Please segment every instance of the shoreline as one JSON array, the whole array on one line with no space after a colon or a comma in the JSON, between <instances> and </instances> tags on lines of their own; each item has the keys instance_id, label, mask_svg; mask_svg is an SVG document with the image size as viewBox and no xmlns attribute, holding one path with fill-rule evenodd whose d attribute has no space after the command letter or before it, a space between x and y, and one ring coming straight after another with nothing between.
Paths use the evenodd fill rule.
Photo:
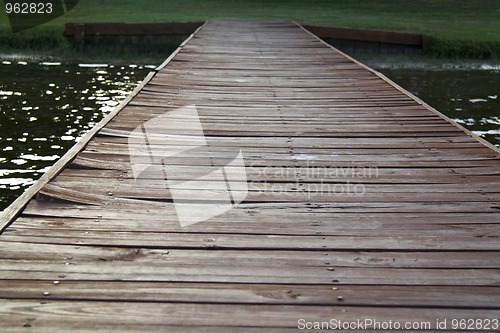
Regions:
<instances>
[{"instance_id":1,"label":"shoreline","mask_svg":"<svg viewBox=\"0 0 500 333\"><path fill-rule=\"evenodd\" d=\"M42 51L0 51L0 62L4 61L15 62L42 62L47 61L60 62L66 64L71 64L95 62L95 61L113 64L128 64L131 62L141 65L146 65L159 64L172 53L174 49L163 52L157 52L150 50L143 53L137 48L132 48L128 50L120 50L111 48L107 50L99 49L78 50L74 49L64 53L59 52L57 57L53 53L46 50ZM469 70L500 71L500 59L437 58L423 54L378 54L362 52L349 52L343 51L364 64L375 69L403 69L426 70Z\"/></svg>"},{"instance_id":2,"label":"shoreline","mask_svg":"<svg viewBox=\"0 0 500 333\"><path fill-rule=\"evenodd\" d=\"M390 69L432 70L437 71L441 70L472 71L500 71L500 59L489 59L485 60L479 59L455 58L439 59L422 55L374 55L357 53L350 56L368 66L377 70Z\"/></svg>"},{"instance_id":3,"label":"shoreline","mask_svg":"<svg viewBox=\"0 0 500 333\"><path fill-rule=\"evenodd\" d=\"M82 48L71 45L61 34L56 34L54 29L42 29L43 33L28 31L22 35L12 34L8 37L8 43L1 43L7 38L5 31L0 30L0 45L4 45L0 52L0 61L26 61L47 60L68 63L76 63L84 61L111 61L117 64L123 64L131 62L136 62L146 64L154 63L161 64L182 42L177 38L158 44L135 45L131 44L125 46L113 43L106 45L99 45L87 46ZM416 50L406 53L383 50L379 52L370 51L362 46L355 48L350 47L346 50L340 47L339 49L345 53L375 69L391 68L449 70L500 70L500 52L491 57L471 57L469 53L444 55L446 47L453 45L448 42L443 50L439 49L440 42L435 40L430 48L423 50ZM483 45L486 50L489 44L479 42L474 45L475 50L481 49ZM463 41L457 41L456 46L463 46ZM52 41L49 43L43 43L48 40ZM44 36L39 39L34 37Z\"/></svg>"}]
</instances>

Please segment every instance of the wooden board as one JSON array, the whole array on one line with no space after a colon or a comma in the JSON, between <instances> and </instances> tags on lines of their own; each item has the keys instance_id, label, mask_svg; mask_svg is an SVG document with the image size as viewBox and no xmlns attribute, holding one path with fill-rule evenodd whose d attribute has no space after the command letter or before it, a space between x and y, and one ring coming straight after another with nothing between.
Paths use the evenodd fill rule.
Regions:
<instances>
[{"instance_id":1,"label":"wooden board","mask_svg":"<svg viewBox=\"0 0 500 333\"><path fill-rule=\"evenodd\" d=\"M300 328L300 318L308 322L374 320L379 322L428 323L431 330L451 333L453 320L472 320L495 327L500 311L500 152L378 73L329 46L295 23L283 21L237 21L213 20L202 26L149 76L131 96L0 217L0 318L5 332L292 332ZM201 191L214 191L221 177L208 173L226 165L241 152L245 166L231 184L232 194L246 194L243 202L203 222L181 227L175 197L163 179L152 173L136 181L130 151L137 157L160 161L166 153L187 150L169 158L169 180L179 184L204 176L203 180L177 193L192 199ZM149 142L148 149L128 139L143 137L132 131L164 113L172 116L155 129L171 136L168 141ZM174 110L195 105L208 149L198 149L199 141L182 138L194 126ZM220 199L214 196L190 208L202 211ZM362 331L374 332L374 326Z\"/></svg>"}]
</instances>

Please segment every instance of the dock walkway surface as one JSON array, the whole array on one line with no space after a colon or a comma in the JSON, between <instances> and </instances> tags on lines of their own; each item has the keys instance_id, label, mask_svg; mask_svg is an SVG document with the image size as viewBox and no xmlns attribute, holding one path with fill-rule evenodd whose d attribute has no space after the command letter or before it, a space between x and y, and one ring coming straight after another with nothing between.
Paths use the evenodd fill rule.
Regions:
<instances>
[{"instance_id":1,"label":"dock walkway surface","mask_svg":"<svg viewBox=\"0 0 500 333\"><path fill-rule=\"evenodd\" d=\"M137 88L133 94L68 153L45 176L7 210L0 221L4 230L0 238L0 332L290 332L328 322L331 329L345 324L357 329L429 328L443 332L465 327L475 332L481 327L498 332L500 305L500 153L383 76L334 49L293 22L216 20L207 22ZM151 173L147 171L146 157L151 158ZM213 214L202 220L197 213ZM163 169L164 179L155 178Z\"/></svg>"}]
</instances>

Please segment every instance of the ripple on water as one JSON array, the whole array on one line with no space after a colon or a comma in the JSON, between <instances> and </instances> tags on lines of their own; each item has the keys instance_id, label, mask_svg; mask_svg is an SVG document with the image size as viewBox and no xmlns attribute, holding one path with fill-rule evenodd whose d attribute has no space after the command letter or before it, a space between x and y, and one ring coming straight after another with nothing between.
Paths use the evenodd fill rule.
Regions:
<instances>
[{"instance_id":1,"label":"ripple on water","mask_svg":"<svg viewBox=\"0 0 500 333\"><path fill-rule=\"evenodd\" d=\"M105 68L109 66L108 64L79 64L78 66L82 68Z\"/></svg>"},{"instance_id":2,"label":"ripple on water","mask_svg":"<svg viewBox=\"0 0 500 333\"><path fill-rule=\"evenodd\" d=\"M479 98L472 98L474 99L469 99L469 102L473 103L488 102L488 100L487 99Z\"/></svg>"},{"instance_id":3,"label":"ripple on water","mask_svg":"<svg viewBox=\"0 0 500 333\"><path fill-rule=\"evenodd\" d=\"M500 110L499 88L500 84L499 66L483 65L480 70L436 70L406 69L382 69L383 72L397 83L416 94L423 100L455 121L463 125L477 135L500 147L500 125L498 121Z\"/></svg>"},{"instance_id":4,"label":"ripple on water","mask_svg":"<svg viewBox=\"0 0 500 333\"><path fill-rule=\"evenodd\" d=\"M20 157L25 160L38 161L54 161L60 158L60 155L42 156L30 154L22 154Z\"/></svg>"},{"instance_id":5,"label":"ripple on water","mask_svg":"<svg viewBox=\"0 0 500 333\"><path fill-rule=\"evenodd\" d=\"M0 210L4 208L28 187L77 141L119 103L130 92L135 88L137 82L147 75L150 70L130 67L122 68L106 64L86 64L66 65L59 62L48 61L31 63L21 61L14 63L2 60L2 74L0 78L0 98L1 102L0 119L2 126L0 133ZM125 80L121 76L128 76L130 80ZM23 133L18 133L21 128Z\"/></svg>"}]
</instances>

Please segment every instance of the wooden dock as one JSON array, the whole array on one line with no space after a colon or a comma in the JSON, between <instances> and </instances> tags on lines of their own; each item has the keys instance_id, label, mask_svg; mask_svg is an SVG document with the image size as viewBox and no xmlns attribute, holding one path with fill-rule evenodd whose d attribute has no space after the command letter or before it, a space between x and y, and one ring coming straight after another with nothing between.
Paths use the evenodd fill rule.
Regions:
<instances>
[{"instance_id":1,"label":"wooden dock","mask_svg":"<svg viewBox=\"0 0 500 333\"><path fill-rule=\"evenodd\" d=\"M317 322L354 322L371 318L381 325L392 323L436 330L446 320L446 328L439 332L453 331L453 320L479 319L493 329L500 317L500 152L379 74L330 47L294 22L210 21L195 32L184 44L141 84L131 96L65 155L42 179L5 211L0 220L0 331L5 332L290 332ZM212 158L226 159L236 145L244 156L249 192L244 201L227 212L195 225L180 227L172 198L163 190L138 188L132 173L128 141L131 131L158 115L195 104L206 136L212 143ZM178 162L188 167L204 166L195 158Z\"/></svg>"}]
</instances>

